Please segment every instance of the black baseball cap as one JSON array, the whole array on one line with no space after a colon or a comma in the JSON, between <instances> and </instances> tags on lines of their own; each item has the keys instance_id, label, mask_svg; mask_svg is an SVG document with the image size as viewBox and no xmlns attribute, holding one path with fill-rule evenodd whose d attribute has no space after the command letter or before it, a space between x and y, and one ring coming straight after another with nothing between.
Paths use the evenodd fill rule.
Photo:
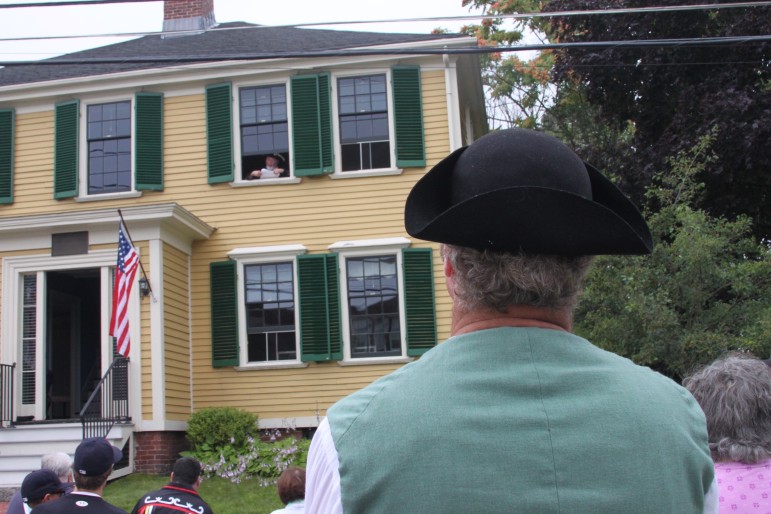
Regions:
<instances>
[{"instance_id":1,"label":"black baseball cap","mask_svg":"<svg viewBox=\"0 0 771 514\"><path fill-rule=\"evenodd\" d=\"M123 457L122 451L116 447L111 445L105 438L87 438L82 441L75 451L74 462L73 466L75 471L84 476L97 476L103 474L112 466L120 461Z\"/></svg>"},{"instance_id":2,"label":"black baseball cap","mask_svg":"<svg viewBox=\"0 0 771 514\"><path fill-rule=\"evenodd\" d=\"M22 500L26 503L40 501L48 494L64 493L64 486L55 473L48 469L41 469L29 473L24 479L21 486L21 492Z\"/></svg>"}]
</instances>

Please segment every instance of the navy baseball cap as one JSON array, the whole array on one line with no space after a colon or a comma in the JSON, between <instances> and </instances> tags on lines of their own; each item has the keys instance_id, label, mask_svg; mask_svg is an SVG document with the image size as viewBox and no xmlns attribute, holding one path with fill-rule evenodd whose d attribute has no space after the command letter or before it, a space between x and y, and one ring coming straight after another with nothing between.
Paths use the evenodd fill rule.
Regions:
<instances>
[{"instance_id":1,"label":"navy baseball cap","mask_svg":"<svg viewBox=\"0 0 771 514\"><path fill-rule=\"evenodd\" d=\"M97 476L104 473L123 458L122 451L116 447L111 445L105 438L89 438L82 441L75 451L74 462L73 466L75 471L84 476Z\"/></svg>"},{"instance_id":2,"label":"navy baseball cap","mask_svg":"<svg viewBox=\"0 0 771 514\"><path fill-rule=\"evenodd\" d=\"M48 469L41 469L29 473L24 479L21 486L21 494L23 502L27 503L40 501L48 494L64 493L64 486L54 472Z\"/></svg>"}]
</instances>

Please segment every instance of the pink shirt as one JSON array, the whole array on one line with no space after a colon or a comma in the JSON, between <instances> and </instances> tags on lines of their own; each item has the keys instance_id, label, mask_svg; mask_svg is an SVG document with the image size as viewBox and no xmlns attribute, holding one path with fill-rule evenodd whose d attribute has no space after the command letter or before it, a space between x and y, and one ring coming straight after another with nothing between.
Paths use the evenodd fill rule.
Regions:
<instances>
[{"instance_id":1,"label":"pink shirt","mask_svg":"<svg viewBox=\"0 0 771 514\"><path fill-rule=\"evenodd\" d=\"M719 514L771 514L771 459L755 464L746 464L735 462L720 462L715 464L715 470L718 487Z\"/></svg>"}]
</instances>

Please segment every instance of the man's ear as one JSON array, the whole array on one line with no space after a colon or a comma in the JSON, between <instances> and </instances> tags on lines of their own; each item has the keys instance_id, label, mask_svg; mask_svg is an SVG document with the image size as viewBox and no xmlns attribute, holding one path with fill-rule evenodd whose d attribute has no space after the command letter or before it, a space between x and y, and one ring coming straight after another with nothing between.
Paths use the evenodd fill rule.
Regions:
<instances>
[{"instance_id":1,"label":"man's ear","mask_svg":"<svg viewBox=\"0 0 771 514\"><path fill-rule=\"evenodd\" d=\"M174 480L174 472L172 471L170 475L170 482L173 482Z\"/></svg>"},{"instance_id":2,"label":"man's ear","mask_svg":"<svg viewBox=\"0 0 771 514\"><path fill-rule=\"evenodd\" d=\"M444 273L445 277L449 278L453 276L455 272L454 267L450 260L446 257L444 257L443 260L443 265Z\"/></svg>"}]
</instances>

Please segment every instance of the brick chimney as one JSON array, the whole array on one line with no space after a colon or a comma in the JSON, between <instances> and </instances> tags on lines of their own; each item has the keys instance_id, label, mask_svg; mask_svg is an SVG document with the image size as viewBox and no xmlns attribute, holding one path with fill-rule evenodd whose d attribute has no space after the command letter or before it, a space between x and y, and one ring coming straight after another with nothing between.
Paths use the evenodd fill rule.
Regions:
<instances>
[{"instance_id":1,"label":"brick chimney","mask_svg":"<svg viewBox=\"0 0 771 514\"><path fill-rule=\"evenodd\" d=\"M217 25L214 14L214 0L164 0L164 13L163 32L188 31L205 31Z\"/></svg>"}]
</instances>

